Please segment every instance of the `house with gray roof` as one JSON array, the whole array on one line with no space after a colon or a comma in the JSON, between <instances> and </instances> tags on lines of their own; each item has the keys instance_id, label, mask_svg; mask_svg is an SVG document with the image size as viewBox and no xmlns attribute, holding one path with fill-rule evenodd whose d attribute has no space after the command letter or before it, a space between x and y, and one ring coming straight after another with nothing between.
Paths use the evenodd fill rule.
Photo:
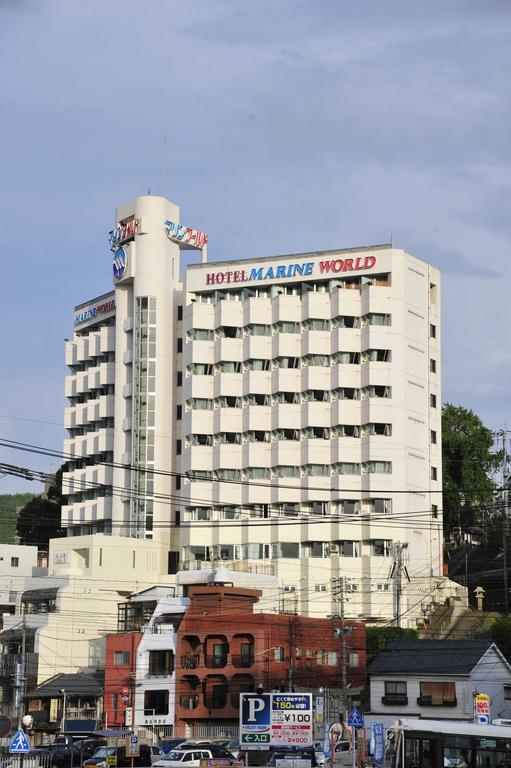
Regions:
<instances>
[{"instance_id":1,"label":"house with gray roof","mask_svg":"<svg viewBox=\"0 0 511 768\"><path fill-rule=\"evenodd\" d=\"M477 693L486 694L490 697L490 719L511 719L511 667L492 639L456 640L403 640L395 639L372 661L367 670L370 682L370 714L380 717L388 715L392 719L399 717L416 717L432 719L474 720L474 698Z\"/></svg>"}]
</instances>

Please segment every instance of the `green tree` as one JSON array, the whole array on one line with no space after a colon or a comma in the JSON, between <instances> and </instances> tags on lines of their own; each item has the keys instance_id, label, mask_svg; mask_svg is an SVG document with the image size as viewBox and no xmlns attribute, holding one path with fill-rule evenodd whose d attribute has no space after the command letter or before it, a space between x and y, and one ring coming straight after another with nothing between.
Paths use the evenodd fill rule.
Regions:
<instances>
[{"instance_id":1,"label":"green tree","mask_svg":"<svg viewBox=\"0 0 511 768\"><path fill-rule=\"evenodd\" d=\"M511 664L511 618L502 616L493 623L490 628L490 635L492 639L509 662Z\"/></svg>"},{"instance_id":2,"label":"green tree","mask_svg":"<svg viewBox=\"0 0 511 768\"><path fill-rule=\"evenodd\" d=\"M392 639L406 639L411 640L418 639L419 635L418 630L411 628L409 629L392 626L380 627L366 627L366 648L367 664L369 664L388 644Z\"/></svg>"},{"instance_id":3,"label":"green tree","mask_svg":"<svg viewBox=\"0 0 511 768\"><path fill-rule=\"evenodd\" d=\"M54 482L49 488L46 497L36 496L29 501L20 511L16 523L17 534L24 544L36 545L42 550L47 550L50 539L64 536L65 532L61 525L61 509L63 501L62 492L62 474L65 464L56 473Z\"/></svg>"},{"instance_id":4,"label":"green tree","mask_svg":"<svg viewBox=\"0 0 511 768\"><path fill-rule=\"evenodd\" d=\"M444 531L449 534L457 525L465 525L477 522L481 519L484 508L491 504L496 486L491 476L501 462L501 453L493 451L494 439L493 434L472 410L446 403L442 410L443 493L443 511Z\"/></svg>"}]
</instances>

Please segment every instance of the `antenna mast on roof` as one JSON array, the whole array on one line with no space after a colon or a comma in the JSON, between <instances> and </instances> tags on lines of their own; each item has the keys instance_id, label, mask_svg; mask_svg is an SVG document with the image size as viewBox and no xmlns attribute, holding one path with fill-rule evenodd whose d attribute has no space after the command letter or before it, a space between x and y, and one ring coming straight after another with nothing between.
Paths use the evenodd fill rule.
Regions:
<instances>
[{"instance_id":1,"label":"antenna mast on roof","mask_svg":"<svg viewBox=\"0 0 511 768\"><path fill-rule=\"evenodd\" d=\"M163 196L167 198L168 175L167 170L168 166L167 145L166 133L164 133L163 142Z\"/></svg>"}]
</instances>

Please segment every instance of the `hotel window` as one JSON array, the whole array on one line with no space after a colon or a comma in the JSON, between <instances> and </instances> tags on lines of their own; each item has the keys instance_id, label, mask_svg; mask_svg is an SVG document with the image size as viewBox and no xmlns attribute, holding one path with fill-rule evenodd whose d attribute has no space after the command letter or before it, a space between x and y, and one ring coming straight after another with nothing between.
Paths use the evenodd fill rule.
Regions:
<instances>
[{"instance_id":1,"label":"hotel window","mask_svg":"<svg viewBox=\"0 0 511 768\"><path fill-rule=\"evenodd\" d=\"M285 440L300 440L300 430L296 429L286 429L283 428L272 431L272 438L274 441Z\"/></svg>"},{"instance_id":2,"label":"hotel window","mask_svg":"<svg viewBox=\"0 0 511 768\"><path fill-rule=\"evenodd\" d=\"M436 338L436 325L434 324L430 324L430 337L432 338Z\"/></svg>"},{"instance_id":3,"label":"hotel window","mask_svg":"<svg viewBox=\"0 0 511 768\"><path fill-rule=\"evenodd\" d=\"M317 558L322 558L328 556L329 552L329 548L326 542L316 541L312 541L308 542L304 542L302 545L302 553L304 557Z\"/></svg>"},{"instance_id":4,"label":"hotel window","mask_svg":"<svg viewBox=\"0 0 511 768\"><path fill-rule=\"evenodd\" d=\"M327 427L310 426L302 429L302 439L330 439L330 429Z\"/></svg>"},{"instance_id":5,"label":"hotel window","mask_svg":"<svg viewBox=\"0 0 511 768\"><path fill-rule=\"evenodd\" d=\"M273 404L298 404L300 401L300 397L299 393L295 392L278 392L272 395L272 400Z\"/></svg>"},{"instance_id":6,"label":"hotel window","mask_svg":"<svg viewBox=\"0 0 511 768\"><path fill-rule=\"evenodd\" d=\"M213 410L213 400L205 398L191 398L186 401L187 410Z\"/></svg>"},{"instance_id":7,"label":"hotel window","mask_svg":"<svg viewBox=\"0 0 511 768\"><path fill-rule=\"evenodd\" d=\"M192 328L187 333L187 339L190 341L196 340L199 341L212 341L214 338L214 333L212 329L208 329Z\"/></svg>"},{"instance_id":8,"label":"hotel window","mask_svg":"<svg viewBox=\"0 0 511 768\"><path fill-rule=\"evenodd\" d=\"M504 700L508 700L507 701L511 700L511 685L504 685Z\"/></svg>"},{"instance_id":9,"label":"hotel window","mask_svg":"<svg viewBox=\"0 0 511 768\"><path fill-rule=\"evenodd\" d=\"M302 402L328 402L330 393L326 390L307 390L302 393Z\"/></svg>"},{"instance_id":10,"label":"hotel window","mask_svg":"<svg viewBox=\"0 0 511 768\"><path fill-rule=\"evenodd\" d=\"M392 473L392 461L381 461L373 460L363 463L362 468L364 474L371 474L375 473L390 474Z\"/></svg>"},{"instance_id":11,"label":"hotel window","mask_svg":"<svg viewBox=\"0 0 511 768\"><path fill-rule=\"evenodd\" d=\"M196 375L213 375L213 365L206 363L192 363L187 366L187 372L189 376ZM178 372L178 379L180 375L182 376L181 372Z\"/></svg>"},{"instance_id":12,"label":"hotel window","mask_svg":"<svg viewBox=\"0 0 511 768\"><path fill-rule=\"evenodd\" d=\"M183 307L182 305L178 305L177 308L177 319L178 321L182 321L183 317Z\"/></svg>"},{"instance_id":13,"label":"hotel window","mask_svg":"<svg viewBox=\"0 0 511 768\"><path fill-rule=\"evenodd\" d=\"M356 328L360 327L360 317L356 316L347 316L343 315L337 317L333 319L333 328Z\"/></svg>"},{"instance_id":14,"label":"hotel window","mask_svg":"<svg viewBox=\"0 0 511 768\"><path fill-rule=\"evenodd\" d=\"M332 357L332 362L335 364L354 364L358 365L360 362L360 352L344 352L340 351L333 354Z\"/></svg>"},{"instance_id":15,"label":"hotel window","mask_svg":"<svg viewBox=\"0 0 511 768\"><path fill-rule=\"evenodd\" d=\"M319 584L315 584L314 589L317 592L327 592L327 584L323 583Z\"/></svg>"},{"instance_id":16,"label":"hotel window","mask_svg":"<svg viewBox=\"0 0 511 768\"><path fill-rule=\"evenodd\" d=\"M303 322L303 329L306 331L330 331L330 321L326 319L309 319Z\"/></svg>"},{"instance_id":17,"label":"hotel window","mask_svg":"<svg viewBox=\"0 0 511 768\"><path fill-rule=\"evenodd\" d=\"M182 372L178 370L176 378L176 383L177 387L181 387L182 385Z\"/></svg>"},{"instance_id":18,"label":"hotel window","mask_svg":"<svg viewBox=\"0 0 511 768\"><path fill-rule=\"evenodd\" d=\"M432 373L436 373L436 360L434 359L430 359L430 372Z\"/></svg>"},{"instance_id":19,"label":"hotel window","mask_svg":"<svg viewBox=\"0 0 511 768\"><path fill-rule=\"evenodd\" d=\"M274 364L276 368L289 369L298 369L299 367L300 358L294 357L278 357L274 359Z\"/></svg>"},{"instance_id":20,"label":"hotel window","mask_svg":"<svg viewBox=\"0 0 511 768\"><path fill-rule=\"evenodd\" d=\"M220 432L215 435L215 444L241 444L241 433L233 432Z\"/></svg>"},{"instance_id":21,"label":"hotel window","mask_svg":"<svg viewBox=\"0 0 511 768\"><path fill-rule=\"evenodd\" d=\"M438 475L437 468L433 466L431 468L431 480L436 481L438 477Z\"/></svg>"},{"instance_id":22,"label":"hotel window","mask_svg":"<svg viewBox=\"0 0 511 768\"><path fill-rule=\"evenodd\" d=\"M244 366L244 371L269 371L271 368L271 361L268 359L258 359L252 358L245 361Z\"/></svg>"},{"instance_id":23,"label":"hotel window","mask_svg":"<svg viewBox=\"0 0 511 768\"><path fill-rule=\"evenodd\" d=\"M360 501L356 500L339 500L337 503L337 514L348 514L350 515L357 514L360 512Z\"/></svg>"},{"instance_id":24,"label":"hotel window","mask_svg":"<svg viewBox=\"0 0 511 768\"><path fill-rule=\"evenodd\" d=\"M220 468L213 472L214 479L220 481L239 481L241 478L241 470L237 469L229 468Z\"/></svg>"},{"instance_id":25,"label":"hotel window","mask_svg":"<svg viewBox=\"0 0 511 768\"><path fill-rule=\"evenodd\" d=\"M223 395L215 399L214 403L215 407L224 408L237 408L241 407L242 402L240 397Z\"/></svg>"},{"instance_id":26,"label":"hotel window","mask_svg":"<svg viewBox=\"0 0 511 768\"><path fill-rule=\"evenodd\" d=\"M178 421L182 420L182 405L178 404L176 407L176 420Z\"/></svg>"},{"instance_id":27,"label":"hotel window","mask_svg":"<svg viewBox=\"0 0 511 768\"><path fill-rule=\"evenodd\" d=\"M387 583L378 583L377 586L377 591L385 592L389 591L389 584Z\"/></svg>"},{"instance_id":28,"label":"hotel window","mask_svg":"<svg viewBox=\"0 0 511 768\"><path fill-rule=\"evenodd\" d=\"M249 431L243 434L243 442L270 442L271 437L271 433L268 431L255 430L253 431Z\"/></svg>"},{"instance_id":29,"label":"hotel window","mask_svg":"<svg viewBox=\"0 0 511 768\"><path fill-rule=\"evenodd\" d=\"M249 480L263 480L270 479L271 475L271 471L270 468L264 467L248 467L243 470L243 478Z\"/></svg>"},{"instance_id":30,"label":"hotel window","mask_svg":"<svg viewBox=\"0 0 511 768\"><path fill-rule=\"evenodd\" d=\"M430 394L430 405L432 408L436 408L437 404L437 396L434 394Z\"/></svg>"},{"instance_id":31,"label":"hotel window","mask_svg":"<svg viewBox=\"0 0 511 768\"><path fill-rule=\"evenodd\" d=\"M271 326L262 324L250 324L244 327L245 335L252 336L267 336L271 335Z\"/></svg>"},{"instance_id":32,"label":"hotel window","mask_svg":"<svg viewBox=\"0 0 511 768\"><path fill-rule=\"evenodd\" d=\"M273 477L278 478L295 478L300 477L300 467L294 466L279 465L272 468Z\"/></svg>"},{"instance_id":33,"label":"hotel window","mask_svg":"<svg viewBox=\"0 0 511 768\"><path fill-rule=\"evenodd\" d=\"M217 338L229 338L236 339L242 337L242 328L235 326L221 326L217 328L215 334Z\"/></svg>"},{"instance_id":34,"label":"hotel window","mask_svg":"<svg viewBox=\"0 0 511 768\"><path fill-rule=\"evenodd\" d=\"M273 333L300 333L300 322L281 321L273 324Z\"/></svg>"},{"instance_id":35,"label":"hotel window","mask_svg":"<svg viewBox=\"0 0 511 768\"><path fill-rule=\"evenodd\" d=\"M359 657L358 652L354 651L350 651L349 659L350 667L353 668L358 668L359 664Z\"/></svg>"},{"instance_id":36,"label":"hotel window","mask_svg":"<svg viewBox=\"0 0 511 768\"><path fill-rule=\"evenodd\" d=\"M176 455L181 455L182 451L182 442L179 438L177 441L176 439Z\"/></svg>"},{"instance_id":37,"label":"hotel window","mask_svg":"<svg viewBox=\"0 0 511 768\"><path fill-rule=\"evenodd\" d=\"M348 462L340 462L333 465L333 470L334 474L341 475L360 475L361 471L361 467L360 463Z\"/></svg>"},{"instance_id":38,"label":"hotel window","mask_svg":"<svg viewBox=\"0 0 511 768\"><path fill-rule=\"evenodd\" d=\"M178 337L177 340L177 353L182 353L183 341L181 337Z\"/></svg>"},{"instance_id":39,"label":"hotel window","mask_svg":"<svg viewBox=\"0 0 511 768\"><path fill-rule=\"evenodd\" d=\"M385 349L370 349L362 351L362 362L391 362L392 357L391 350Z\"/></svg>"},{"instance_id":40,"label":"hotel window","mask_svg":"<svg viewBox=\"0 0 511 768\"><path fill-rule=\"evenodd\" d=\"M432 444L436 444L437 442L437 433L435 430L431 430L431 442Z\"/></svg>"},{"instance_id":41,"label":"hotel window","mask_svg":"<svg viewBox=\"0 0 511 768\"><path fill-rule=\"evenodd\" d=\"M302 467L303 473L306 476L321 476L326 477L330 475L330 466L321 464L307 464Z\"/></svg>"},{"instance_id":42,"label":"hotel window","mask_svg":"<svg viewBox=\"0 0 511 768\"><path fill-rule=\"evenodd\" d=\"M11 557L11 567L19 567L19 558L17 557Z\"/></svg>"},{"instance_id":43,"label":"hotel window","mask_svg":"<svg viewBox=\"0 0 511 768\"><path fill-rule=\"evenodd\" d=\"M370 423L362 426L362 430L364 435L375 436L392 436L392 425L387 423Z\"/></svg>"},{"instance_id":44,"label":"hotel window","mask_svg":"<svg viewBox=\"0 0 511 768\"><path fill-rule=\"evenodd\" d=\"M329 355L315 354L305 355L302 359L302 365L305 367L309 367L317 366L328 367L330 364L330 359Z\"/></svg>"},{"instance_id":45,"label":"hotel window","mask_svg":"<svg viewBox=\"0 0 511 768\"><path fill-rule=\"evenodd\" d=\"M390 386L378 385L370 385L362 388L362 396L365 398L391 398L392 394L392 390Z\"/></svg>"},{"instance_id":46,"label":"hotel window","mask_svg":"<svg viewBox=\"0 0 511 768\"><path fill-rule=\"evenodd\" d=\"M345 437L360 438L360 425L337 425L332 428L332 437Z\"/></svg>"},{"instance_id":47,"label":"hotel window","mask_svg":"<svg viewBox=\"0 0 511 768\"><path fill-rule=\"evenodd\" d=\"M332 391L332 400L356 400L360 399L360 389L348 387L342 387L336 389Z\"/></svg>"},{"instance_id":48,"label":"hotel window","mask_svg":"<svg viewBox=\"0 0 511 768\"><path fill-rule=\"evenodd\" d=\"M215 373L241 373L242 367L242 363L239 361L218 361L214 367ZM211 368L211 366L208 367Z\"/></svg>"},{"instance_id":49,"label":"hotel window","mask_svg":"<svg viewBox=\"0 0 511 768\"><path fill-rule=\"evenodd\" d=\"M384 313L369 313L362 317L362 325L387 326L391 326L391 315Z\"/></svg>"},{"instance_id":50,"label":"hotel window","mask_svg":"<svg viewBox=\"0 0 511 768\"><path fill-rule=\"evenodd\" d=\"M432 506L432 517L436 519L438 518L438 505L434 504Z\"/></svg>"}]
</instances>

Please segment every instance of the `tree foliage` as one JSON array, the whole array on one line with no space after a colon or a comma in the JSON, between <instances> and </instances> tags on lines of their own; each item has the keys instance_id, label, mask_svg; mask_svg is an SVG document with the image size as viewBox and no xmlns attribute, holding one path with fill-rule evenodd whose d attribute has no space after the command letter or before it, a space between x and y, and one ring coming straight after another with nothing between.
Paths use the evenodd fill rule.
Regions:
<instances>
[{"instance_id":1,"label":"tree foliage","mask_svg":"<svg viewBox=\"0 0 511 768\"><path fill-rule=\"evenodd\" d=\"M402 628L394 626L378 627L366 627L366 647L367 665L377 656L377 654L386 647L391 640L396 639L406 639L411 640L418 639L419 635L418 630L411 628Z\"/></svg>"},{"instance_id":2,"label":"tree foliage","mask_svg":"<svg viewBox=\"0 0 511 768\"><path fill-rule=\"evenodd\" d=\"M500 463L502 453L493 451L494 437L491 431L472 410L446 403L442 410L443 493L443 509L444 531L449 534L455 527L469 525L480 520L484 510L492 501L496 485L491 476Z\"/></svg>"},{"instance_id":3,"label":"tree foliage","mask_svg":"<svg viewBox=\"0 0 511 768\"><path fill-rule=\"evenodd\" d=\"M64 536L65 532L61 525L61 509L63 501L62 494L62 472L64 467L61 467L55 475L55 481L48 490L46 496L37 496L33 498L21 509L16 522L17 533L23 543L29 545L36 545L42 550L47 550L50 539Z\"/></svg>"},{"instance_id":4,"label":"tree foliage","mask_svg":"<svg viewBox=\"0 0 511 768\"><path fill-rule=\"evenodd\" d=\"M490 628L490 634L492 639L506 658L509 663L511 663L511 618L506 616L502 616L495 621Z\"/></svg>"}]
</instances>

